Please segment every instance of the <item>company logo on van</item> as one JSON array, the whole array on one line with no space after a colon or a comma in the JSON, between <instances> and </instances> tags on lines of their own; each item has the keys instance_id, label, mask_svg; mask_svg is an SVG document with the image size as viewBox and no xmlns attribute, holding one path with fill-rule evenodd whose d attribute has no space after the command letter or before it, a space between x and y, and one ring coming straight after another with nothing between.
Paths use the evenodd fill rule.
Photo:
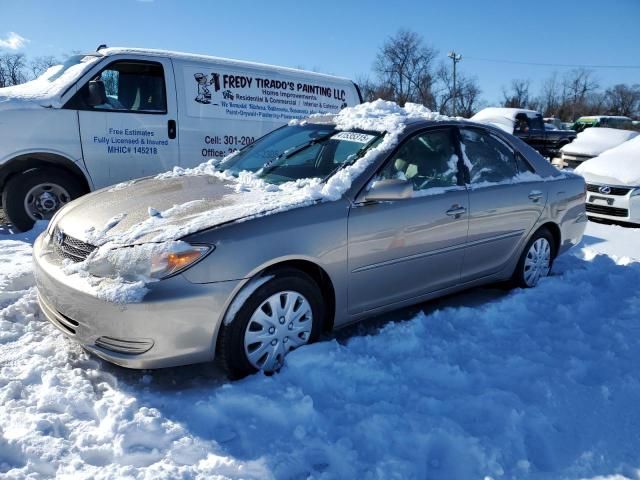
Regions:
<instances>
[{"instance_id":1,"label":"company logo on van","mask_svg":"<svg viewBox=\"0 0 640 480\"><path fill-rule=\"evenodd\" d=\"M204 104L212 104L212 94L209 88L212 85L215 92L220 91L220 75L217 73L211 73L211 78L209 79L208 75L200 72L193 75L197 85L197 95L194 101Z\"/></svg>"}]
</instances>

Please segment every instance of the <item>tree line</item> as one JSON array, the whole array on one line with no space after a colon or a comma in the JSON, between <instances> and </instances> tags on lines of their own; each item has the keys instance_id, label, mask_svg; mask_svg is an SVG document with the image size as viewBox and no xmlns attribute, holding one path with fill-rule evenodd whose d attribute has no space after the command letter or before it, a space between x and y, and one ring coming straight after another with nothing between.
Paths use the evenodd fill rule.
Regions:
<instances>
[{"instance_id":1,"label":"tree line","mask_svg":"<svg viewBox=\"0 0 640 480\"><path fill-rule=\"evenodd\" d=\"M440 59L438 50L428 45L419 33L402 29L387 39L379 49L374 60L371 75L364 75L357 79L365 102L379 98L394 101L402 105L408 102L418 103L446 115L457 115L468 118L488 104L481 97L482 91L477 77L458 72L454 91L452 66L450 62ZM602 89L592 70L579 68L561 74L554 72L543 82L536 95L529 79L513 79L509 86L504 87L500 106L538 110L546 117L555 117L565 121L572 121L581 116L604 114L640 117L640 84L627 85L623 83ZM0 87L15 85L35 78L51 66L62 62L52 56L43 56L28 60L23 53L0 54ZM456 105L454 110L454 92Z\"/></svg>"},{"instance_id":2,"label":"tree line","mask_svg":"<svg viewBox=\"0 0 640 480\"><path fill-rule=\"evenodd\" d=\"M385 41L378 51L372 68L373 78L364 75L359 81L365 101L380 98L394 101L402 105L407 102L421 103L431 109L447 115L453 114L453 78L451 61L438 60L439 52L427 44L418 33L407 30L401 30ZM540 111L545 117L555 117L565 121L572 121L583 115L620 115L640 118L640 84L627 85L623 83L602 89L592 70L579 68L561 74L554 72L542 84L537 94L532 91L530 79L514 79L508 87L503 87L503 97L499 103L504 107L523 108ZM488 104L480 97L482 93L477 77L458 73L456 89L456 114L468 118Z\"/></svg>"}]
</instances>

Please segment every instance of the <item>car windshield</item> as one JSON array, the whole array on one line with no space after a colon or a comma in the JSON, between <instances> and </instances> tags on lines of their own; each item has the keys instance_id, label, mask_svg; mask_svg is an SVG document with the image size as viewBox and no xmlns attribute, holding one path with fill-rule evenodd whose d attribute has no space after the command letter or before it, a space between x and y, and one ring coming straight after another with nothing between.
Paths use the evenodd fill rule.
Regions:
<instances>
[{"instance_id":1,"label":"car windshield","mask_svg":"<svg viewBox=\"0 0 640 480\"><path fill-rule=\"evenodd\" d=\"M352 163L370 148L378 143L383 135L378 132L354 131L338 131L334 125L320 124L308 124L283 127L261 138L221 164L219 169L235 175L242 171L250 171L269 183L277 184L307 178L326 178L342 167Z\"/></svg>"}]
</instances>

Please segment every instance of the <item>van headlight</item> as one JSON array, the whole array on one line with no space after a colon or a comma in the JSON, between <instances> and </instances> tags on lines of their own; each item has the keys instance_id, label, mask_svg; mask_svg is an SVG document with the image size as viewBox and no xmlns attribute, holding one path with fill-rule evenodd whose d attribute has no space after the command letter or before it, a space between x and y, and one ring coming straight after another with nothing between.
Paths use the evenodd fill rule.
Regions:
<instances>
[{"instance_id":1,"label":"van headlight","mask_svg":"<svg viewBox=\"0 0 640 480\"><path fill-rule=\"evenodd\" d=\"M635 187L637 188L633 189L630 196L632 197L636 196L640 196L640 187Z\"/></svg>"}]
</instances>

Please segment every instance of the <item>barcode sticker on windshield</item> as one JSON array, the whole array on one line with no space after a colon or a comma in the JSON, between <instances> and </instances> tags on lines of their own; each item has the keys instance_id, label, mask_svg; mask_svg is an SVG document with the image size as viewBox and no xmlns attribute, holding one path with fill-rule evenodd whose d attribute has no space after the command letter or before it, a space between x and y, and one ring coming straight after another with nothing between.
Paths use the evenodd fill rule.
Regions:
<instances>
[{"instance_id":1,"label":"barcode sticker on windshield","mask_svg":"<svg viewBox=\"0 0 640 480\"><path fill-rule=\"evenodd\" d=\"M367 144L376 137L368 134L354 132L340 132L330 138L336 140L349 141L358 143Z\"/></svg>"}]
</instances>

